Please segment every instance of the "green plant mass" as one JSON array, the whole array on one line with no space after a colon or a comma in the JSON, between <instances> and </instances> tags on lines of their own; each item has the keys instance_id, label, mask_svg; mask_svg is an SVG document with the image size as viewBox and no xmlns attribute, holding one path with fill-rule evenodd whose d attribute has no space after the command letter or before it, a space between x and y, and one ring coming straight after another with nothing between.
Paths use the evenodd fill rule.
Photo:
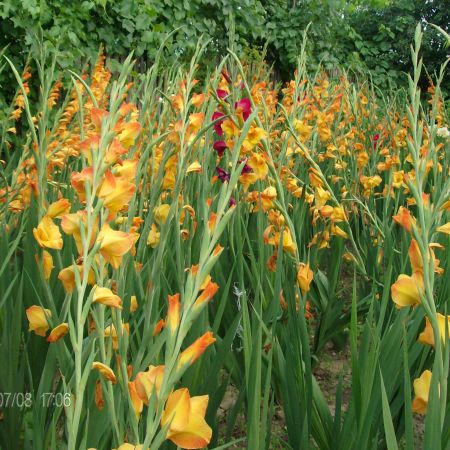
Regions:
<instances>
[{"instance_id":1,"label":"green plant mass","mask_svg":"<svg viewBox=\"0 0 450 450\"><path fill-rule=\"evenodd\" d=\"M313 1L250 0L4 1L0 7L0 450L174 450L178 449L317 450L450 450L450 218L449 9L444 1Z\"/></svg>"}]
</instances>

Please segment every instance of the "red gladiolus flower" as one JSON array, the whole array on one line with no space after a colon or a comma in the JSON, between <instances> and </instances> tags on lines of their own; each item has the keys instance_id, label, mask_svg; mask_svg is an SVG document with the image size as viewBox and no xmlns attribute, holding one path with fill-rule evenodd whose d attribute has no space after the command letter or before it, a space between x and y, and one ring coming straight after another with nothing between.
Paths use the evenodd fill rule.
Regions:
<instances>
[{"instance_id":1,"label":"red gladiolus flower","mask_svg":"<svg viewBox=\"0 0 450 450\"><path fill-rule=\"evenodd\" d=\"M218 135L223 135L223 131L221 127L223 120L219 120L221 121L218 121L213 125L214 129ZM214 112L212 116L212 120L215 121L215 120L225 116L222 112L221 112L218 111Z\"/></svg>"},{"instance_id":2,"label":"red gladiolus flower","mask_svg":"<svg viewBox=\"0 0 450 450\"><path fill-rule=\"evenodd\" d=\"M229 181L230 179L230 175L226 171L219 167L216 167L216 172L217 170L218 177L222 182Z\"/></svg>"},{"instance_id":3,"label":"red gladiolus flower","mask_svg":"<svg viewBox=\"0 0 450 450\"><path fill-rule=\"evenodd\" d=\"M229 94L228 92L222 89L217 89L216 92L217 96L221 99L225 99Z\"/></svg>"},{"instance_id":4,"label":"red gladiolus flower","mask_svg":"<svg viewBox=\"0 0 450 450\"><path fill-rule=\"evenodd\" d=\"M225 142L221 140L222 141L218 141L214 142L213 147L217 152L219 157L222 157L227 146Z\"/></svg>"},{"instance_id":5,"label":"red gladiolus flower","mask_svg":"<svg viewBox=\"0 0 450 450\"><path fill-rule=\"evenodd\" d=\"M235 109L237 114L242 113L242 116L245 122L251 113L251 103L249 98L244 98L239 101L235 103Z\"/></svg>"}]
</instances>

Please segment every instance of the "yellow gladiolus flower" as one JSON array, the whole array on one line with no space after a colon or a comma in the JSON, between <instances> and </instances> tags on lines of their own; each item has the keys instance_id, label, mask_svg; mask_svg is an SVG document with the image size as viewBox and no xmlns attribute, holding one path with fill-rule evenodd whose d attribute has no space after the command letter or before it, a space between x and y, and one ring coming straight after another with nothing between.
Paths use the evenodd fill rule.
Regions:
<instances>
[{"instance_id":1,"label":"yellow gladiolus flower","mask_svg":"<svg viewBox=\"0 0 450 450\"><path fill-rule=\"evenodd\" d=\"M119 296L114 294L109 288L94 286L93 289L93 303L99 303L110 307L122 309L122 301Z\"/></svg>"},{"instance_id":2,"label":"yellow gladiolus flower","mask_svg":"<svg viewBox=\"0 0 450 450\"><path fill-rule=\"evenodd\" d=\"M419 336L418 341L423 344L429 345L434 347L435 345L434 335L432 326L428 317L425 317L426 325L425 323L425 328ZM450 339L450 316L445 316L437 312L437 318L440 336L443 343L445 344L445 336L446 320L447 322L447 335Z\"/></svg>"},{"instance_id":3,"label":"yellow gladiolus flower","mask_svg":"<svg viewBox=\"0 0 450 450\"><path fill-rule=\"evenodd\" d=\"M412 276L409 276L404 274L400 274L396 282L391 287L391 295L393 300L398 308L409 306L414 306L420 303L421 294L424 289L423 275L419 272L415 272Z\"/></svg>"},{"instance_id":4,"label":"yellow gladiolus flower","mask_svg":"<svg viewBox=\"0 0 450 450\"><path fill-rule=\"evenodd\" d=\"M206 447L209 443L213 432L206 422L204 418L209 400L209 396L204 396L190 397L188 389L182 388L171 393L168 398L161 419L161 427L168 426L167 439L171 440L174 444L184 449L198 449Z\"/></svg>"},{"instance_id":5,"label":"yellow gladiolus flower","mask_svg":"<svg viewBox=\"0 0 450 450\"><path fill-rule=\"evenodd\" d=\"M256 175L257 179L264 180L268 173L268 166L265 159L263 155L259 153L253 152L247 162L248 166L252 169L254 174Z\"/></svg>"},{"instance_id":6,"label":"yellow gladiolus flower","mask_svg":"<svg viewBox=\"0 0 450 450\"><path fill-rule=\"evenodd\" d=\"M115 450L142 450L142 445L135 445L128 443L123 443L125 444L121 444L117 449L112 449Z\"/></svg>"},{"instance_id":7,"label":"yellow gladiolus flower","mask_svg":"<svg viewBox=\"0 0 450 450\"><path fill-rule=\"evenodd\" d=\"M134 313L138 308L138 304L137 299L135 295L132 295L130 299L130 313Z\"/></svg>"},{"instance_id":8,"label":"yellow gladiolus flower","mask_svg":"<svg viewBox=\"0 0 450 450\"><path fill-rule=\"evenodd\" d=\"M118 350L119 344L119 337L116 329L113 324L112 324L105 328L104 333L104 337L106 338L110 337L112 341L112 347L114 350ZM121 326L121 333L120 337L126 333L129 334L129 324L124 322Z\"/></svg>"},{"instance_id":9,"label":"yellow gladiolus flower","mask_svg":"<svg viewBox=\"0 0 450 450\"><path fill-rule=\"evenodd\" d=\"M187 171L186 169L186 174L193 172L197 172L198 173L202 171L202 169L201 164L197 161L194 162L188 166Z\"/></svg>"},{"instance_id":10,"label":"yellow gladiolus flower","mask_svg":"<svg viewBox=\"0 0 450 450\"><path fill-rule=\"evenodd\" d=\"M135 240L135 235L132 233L126 233L122 231L115 231L108 225L104 225L101 230L96 241L100 243L100 254L110 263L113 268L118 269L122 260L122 257L133 247Z\"/></svg>"},{"instance_id":11,"label":"yellow gladiolus flower","mask_svg":"<svg viewBox=\"0 0 450 450\"><path fill-rule=\"evenodd\" d=\"M54 269L53 258L52 256L48 251L44 250L42 254L42 259L39 259L38 255L35 255L36 262L42 264L42 269L45 281L46 280L50 278L53 267Z\"/></svg>"},{"instance_id":12,"label":"yellow gladiolus flower","mask_svg":"<svg viewBox=\"0 0 450 450\"><path fill-rule=\"evenodd\" d=\"M419 378L415 379L413 385L414 389L415 397L412 403L412 411L421 414L426 414L427 409L430 386L431 383L432 373L430 370L425 370Z\"/></svg>"},{"instance_id":13,"label":"yellow gladiolus flower","mask_svg":"<svg viewBox=\"0 0 450 450\"><path fill-rule=\"evenodd\" d=\"M163 224L166 222L169 212L170 208L170 204L161 204L153 209L153 212L155 221L158 225Z\"/></svg>"},{"instance_id":14,"label":"yellow gladiolus flower","mask_svg":"<svg viewBox=\"0 0 450 450\"><path fill-rule=\"evenodd\" d=\"M34 331L36 335L44 337L48 329L50 328L46 317L51 317L52 315L51 311L40 306L34 305L26 309L26 313L29 324L29 331Z\"/></svg>"},{"instance_id":15,"label":"yellow gladiolus flower","mask_svg":"<svg viewBox=\"0 0 450 450\"><path fill-rule=\"evenodd\" d=\"M114 385L116 382L116 377L113 370L108 366L100 362L97 362L97 361L92 363L92 369L94 369L98 370L103 377L108 381L111 381Z\"/></svg>"},{"instance_id":16,"label":"yellow gladiolus flower","mask_svg":"<svg viewBox=\"0 0 450 450\"><path fill-rule=\"evenodd\" d=\"M160 233L157 228L155 224L153 223L150 230L147 241L147 244L153 248L157 247L160 241Z\"/></svg>"},{"instance_id":17,"label":"yellow gladiolus flower","mask_svg":"<svg viewBox=\"0 0 450 450\"><path fill-rule=\"evenodd\" d=\"M309 264L301 263L300 262L299 268L297 274L297 282L303 294L304 294L310 290L310 285L313 279L313 273L311 269L310 268Z\"/></svg>"},{"instance_id":18,"label":"yellow gladiolus flower","mask_svg":"<svg viewBox=\"0 0 450 450\"><path fill-rule=\"evenodd\" d=\"M36 240L41 247L56 249L62 249L63 245L62 237L60 231L58 227L53 221L51 217L47 215L48 216L44 216L38 225L38 227L33 229L33 234Z\"/></svg>"},{"instance_id":19,"label":"yellow gladiolus flower","mask_svg":"<svg viewBox=\"0 0 450 450\"><path fill-rule=\"evenodd\" d=\"M439 227L438 227L436 231L450 235L450 222L447 223Z\"/></svg>"}]
</instances>

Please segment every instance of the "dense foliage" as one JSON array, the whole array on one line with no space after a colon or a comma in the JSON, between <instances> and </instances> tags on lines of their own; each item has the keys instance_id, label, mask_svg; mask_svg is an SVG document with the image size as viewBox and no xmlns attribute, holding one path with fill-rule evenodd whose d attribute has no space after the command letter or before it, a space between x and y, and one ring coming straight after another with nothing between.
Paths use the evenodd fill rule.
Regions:
<instances>
[{"instance_id":1,"label":"dense foliage","mask_svg":"<svg viewBox=\"0 0 450 450\"><path fill-rule=\"evenodd\" d=\"M9 45L7 53L17 65L22 67L42 26L44 39L55 48L62 46L65 50L58 56L58 64L64 68L76 66L78 62L96 55L101 44L110 58L121 61L132 51L141 60L138 69L143 70L153 62L159 44L172 30L177 30L170 38L168 44L172 58L189 60L201 35L212 37L208 50L209 58L217 59L226 53L231 29L236 48L240 51L255 49L260 50L268 44L268 61L273 63L278 76L287 79L295 66L304 29L311 21L308 65L314 68L321 62L329 70L339 65L360 74L369 70L375 83L384 88L390 83L404 82L403 72L411 71L410 45L415 25L418 21L435 23L447 30L450 22L450 9L448 0L355 0L351 1L337 0L163 0L87 0L80 2L69 2L58 0L5 0L0 3L0 48ZM443 41L434 30L429 29L425 34L423 50L428 69L433 73L445 56ZM11 77L4 74L0 79L3 91L10 92Z\"/></svg>"}]
</instances>

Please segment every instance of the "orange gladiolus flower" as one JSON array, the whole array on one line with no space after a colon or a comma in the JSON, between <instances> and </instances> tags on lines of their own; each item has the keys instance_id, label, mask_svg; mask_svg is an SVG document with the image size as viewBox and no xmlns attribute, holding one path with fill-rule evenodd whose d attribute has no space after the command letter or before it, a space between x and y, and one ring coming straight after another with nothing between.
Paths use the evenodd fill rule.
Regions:
<instances>
[{"instance_id":1,"label":"orange gladiolus flower","mask_svg":"<svg viewBox=\"0 0 450 450\"><path fill-rule=\"evenodd\" d=\"M409 256L412 269L413 272L423 272L423 263L422 256L420 252L419 246L416 240L413 238L411 241L408 253Z\"/></svg>"},{"instance_id":2,"label":"orange gladiolus flower","mask_svg":"<svg viewBox=\"0 0 450 450\"><path fill-rule=\"evenodd\" d=\"M166 326L170 331L172 335L176 332L180 322L180 311L181 307L180 300L180 295L178 292L177 294L168 296L168 303L169 303L166 322Z\"/></svg>"},{"instance_id":3,"label":"orange gladiolus flower","mask_svg":"<svg viewBox=\"0 0 450 450\"><path fill-rule=\"evenodd\" d=\"M420 303L421 294L424 289L423 276L419 271L410 276L403 274L399 275L398 279L391 287L391 295L393 300L398 308L409 306L414 306Z\"/></svg>"},{"instance_id":4,"label":"orange gladiolus flower","mask_svg":"<svg viewBox=\"0 0 450 450\"><path fill-rule=\"evenodd\" d=\"M140 399L147 405L150 398L154 391L156 390L156 395L159 395L164 376L165 365L154 366L150 365L148 370L144 372L139 372L136 376L135 381L136 391Z\"/></svg>"},{"instance_id":5,"label":"orange gladiolus flower","mask_svg":"<svg viewBox=\"0 0 450 450\"><path fill-rule=\"evenodd\" d=\"M56 342L62 338L69 332L69 328L68 323L62 323L53 329L47 339L48 342L52 343Z\"/></svg>"},{"instance_id":6,"label":"orange gladiolus flower","mask_svg":"<svg viewBox=\"0 0 450 450\"><path fill-rule=\"evenodd\" d=\"M425 323L425 328L419 336L418 341L423 344L429 345L434 347L435 345L434 335L432 326L428 317L425 317L426 325ZM445 344L445 338L446 320L447 322L447 335L450 339L450 315L445 316L437 312L437 318L440 336L443 344Z\"/></svg>"},{"instance_id":7,"label":"orange gladiolus flower","mask_svg":"<svg viewBox=\"0 0 450 450\"><path fill-rule=\"evenodd\" d=\"M100 362L97 362L97 361L92 363L92 369L94 369L98 370L103 377L108 381L111 381L114 385L116 382L116 377L112 369L108 366Z\"/></svg>"},{"instance_id":8,"label":"orange gladiolus flower","mask_svg":"<svg viewBox=\"0 0 450 450\"><path fill-rule=\"evenodd\" d=\"M123 256L131 249L134 244L135 240L134 234L121 231L116 231L106 224L102 228L97 238L97 242L100 243L100 254L110 263L113 268L118 269L120 265Z\"/></svg>"},{"instance_id":9,"label":"orange gladiolus flower","mask_svg":"<svg viewBox=\"0 0 450 450\"><path fill-rule=\"evenodd\" d=\"M109 288L94 286L93 289L93 303L99 303L110 307L122 309L122 301L119 296L114 294Z\"/></svg>"},{"instance_id":10,"label":"orange gladiolus flower","mask_svg":"<svg viewBox=\"0 0 450 450\"><path fill-rule=\"evenodd\" d=\"M213 332L207 332L200 337L192 344L181 353L179 357L178 367L181 368L187 364L192 365L205 351L208 347L217 340L213 337Z\"/></svg>"},{"instance_id":11,"label":"orange gladiolus flower","mask_svg":"<svg viewBox=\"0 0 450 450\"><path fill-rule=\"evenodd\" d=\"M62 282L66 293L71 293L75 286L75 275L74 266L70 266L65 268L60 271L58 275L58 279ZM93 285L95 284L95 276L94 272L91 267L88 274L88 284ZM76 265L77 269L81 279L83 276L83 265Z\"/></svg>"},{"instance_id":12,"label":"orange gladiolus flower","mask_svg":"<svg viewBox=\"0 0 450 450\"><path fill-rule=\"evenodd\" d=\"M134 193L135 189L135 185L125 179L119 178L115 180L115 188L104 197L104 206L110 210L111 212L116 213L121 210L124 206L128 204L132 197Z\"/></svg>"},{"instance_id":13,"label":"orange gladiolus flower","mask_svg":"<svg viewBox=\"0 0 450 450\"><path fill-rule=\"evenodd\" d=\"M213 432L206 422L204 418L209 399L209 396L204 396L190 397L188 389L182 388L171 393L168 398L161 420L161 427L168 426L167 439L171 440L174 444L184 449L198 449L206 447L209 443Z\"/></svg>"},{"instance_id":14,"label":"orange gladiolus flower","mask_svg":"<svg viewBox=\"0 0 450 450\"><path fill-rule=\"evenodd\" d=\"M65 214L69 213L71 205L71 204L68 200L64 198L60 198L59 200L53 203L48 207L47 211L47 215L52 218L60 218Z\"/></svg>"},{"instance_id":15,"label":"orange gladiolus flower","mask_svg":"<svg viewBox=\"0 0 450 450\"><path fill-rule=\"evenodd\" d=\"M33 234L36 240L40 246L53 249L62 249L63 245L62 237L59 229L50 216L44 216L38 225L38 227L33 229Z\"/></svg>"},{"instance_id":16,"label":"orange gladiolus flower","mask_svg":"<svg viewBox=\"0 0 450 450\"><path fill-rule=\"evenodd\" d=\"M139 420L141 414L143 409L143 402L139 395L138 394L136 388L136 383L135 381L132 381L128 382L128 388L130 397L137 419Z\"/></svg>"},{"instance_id":17,"label":"orange gladiolus flower","mask_svg":"<svg viewBox=\"0 0 450 450\"><path fill-rule=\"evenodd\" d=\"M404 207L400 207L398 212L397 215L393 215L393 220L404 228L408 233L412 233L412 227L416 225L416 220L411 214L408 209Z\"/></svg>"},{"instance_id":18,"label":"orange gladiolus flower","mask_svg":"<svg viewBox=\"0 0 450 450\"><path fill-rule=\"evenodd\" d=\"M219 286L216 282L209 281L204 288L203 291L196 300L193 307L197 308L210 301L211 301L214 296L217 292L219 288Z\"/></svg>"},{"instance_id":19,"label":"orange gladiolus flower","mask_svg":"<svg viewBox=\"0 0 450 450\"><path fill-rule=\"evenodd\" d=\"M34 331L36 335L44 337L46 333L49 328L47 317L51 317L52 315L51 311L40 306L34 305L26 309L26 313L29 324L29 331Z\"/></svg>"}]
</instances>

